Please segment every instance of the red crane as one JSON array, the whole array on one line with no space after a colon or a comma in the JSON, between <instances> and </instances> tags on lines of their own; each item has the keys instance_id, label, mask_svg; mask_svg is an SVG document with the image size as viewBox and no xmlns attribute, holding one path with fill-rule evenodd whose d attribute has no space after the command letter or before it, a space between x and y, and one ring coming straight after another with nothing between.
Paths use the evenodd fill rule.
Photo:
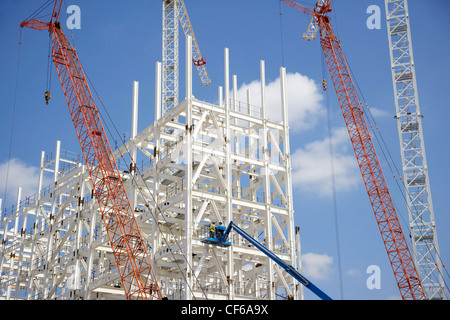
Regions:
<instances>
[{"instance_id":1,"label":"red crane","mask_svg":"<svg viewBox=\"0 0 450 320\"><path fill-rule=\"evenodd\" d=\"M62 0L55 0L50 22L46 23L35 19L22 22L20 26L40 30L48 30L52 40L52 55L71 115L93 186L92 194L97 200L107 232L127 299L163 299L150 258L136 220L119 171L93 98L77 54L62 31L59 18Z\"/></svg>"},{"instance_id":2,"label":"red crane","mask_svg":"<svg viewBox=\"0 0 450 320\"><path fill-rule=\"evenodd\" d=\"M281 0L295 9L312 16L311 22L304 36L305 39L310 40L314 39L316 34L320 30L321 45L329 70L359 166L381 235L388 256L401 294L403 299L426 299L425 294L406 240L403 232L385 179L364 117L361 103L357 95L344 54L339 41L330 25L330 20L327 14L332 11L331 0L319 0L313 11L293 1L287 0Z\"/></svg>"}]
</instances>

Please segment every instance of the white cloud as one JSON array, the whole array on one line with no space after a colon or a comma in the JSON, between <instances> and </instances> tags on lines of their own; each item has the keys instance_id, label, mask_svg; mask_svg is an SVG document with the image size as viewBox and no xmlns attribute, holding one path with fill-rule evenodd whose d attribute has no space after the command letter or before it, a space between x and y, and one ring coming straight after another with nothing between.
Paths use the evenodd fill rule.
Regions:
<instances>
[{"instance_id":1,"label":"white cloud","mask_svg":"<svg viewBox=\"0 0 450 320\"><path fill-rule=\"evenodd\" d=\"M348 275L353 277L357 277L361 276L361 271L358 269L349 269L347 272Z\"/></svg>"},{"instance_id":2,"label":"white cloud","mask_svg":"<svg viewBox=\"0 0 450 320\"><path fill-rule=\"evenodd\" d=\"M390 114L386 111L375 107L370 107L369 110L372 116L376 118L379 118L388 116Z\"/></svg>"},{"instance_id":3,"label":"white cloud","mask_svg":"<svg viewBox=\"0 0 450 320\"><path fill-rule=\"evenodd\" d=\"M37 192L39 177L39 168L37 167L31 166L16 158L14 158L9 161L9 170L8 167L8 162L6 161L0 164L0 177L1 197L3 197L6 183L7 172L8 174L8 181L6 197L8 199L3 199L3 207L8 202L16 203L18 187L22 187L22 199Z\"/></svg>"},{"instance_id":4,"label":"white cloud","mask_svg":"<svg viewBox=\"0 0 450 320\"><path fill-rule=\"evenodd\" d=\"M292 155L292 176L293 184L298 187L303 191L311 192L318 195L325 196L331 195L332 191L332 176L330 150L330 138L314 141L299 149ZM336 190L343 191L349 191L356 187L360 180L360 175L355 156L351 148L347 131L344 126L333 131L332 138L334 159L333 164Z\"/></svg>"},{"instance_id":5,"label":"white cloud","mask_svg":"<svg viewBox=\"0 0 450 320\"><path fill-rule=\"evenodd\" d=\"M302 255L302 272L305 276L313 278L319 280L326 280L332 272L331 264L332 266L333 258L325 254L307 253Z\"/></svg>"},{"instance_id":6,"label":"white cloud","mask_svg":"<svg viewBox=\"0 0 450 320\"><path fill-rule=\"evenodd\" d=\"M289 123L291 130L307 130L313 127L317 122L320 116L324 114L324 109L321 102L323 98L317 85L313 80L299 73L287 73L286 78L286 82L287 86L286 90L287 94L288 114ZM270 120L280 122L282 121L281 94L280 77L269 83L266 82L266 98L267 116ZM249 83L244 83L237 90L237 100L243 102L247 102L247 90L250 88L253 106L261 106L261 84L260 80L256 80ZM230 91L230 99L234 96Z\"/></svg>"},{"instance_id":7,"label":"white cloud","mask_svg":"<svg viewBox=\"0 0 450 320\"><path fill-rule=\"evenodd\" d=\"M332 183L329 138L312 142L292 153L292 170L293 184L303 191L307 191L324 196L329 196L332 191ZM288 73L286 76L289 124L292 132L309 130L315 127L318 122L325 117L325 110L321 103L323 98L321 90L312 79L298 73ZM352 190L360 180L359 171L354 154L351 148L346 128L339 128L333 132L334 169L336 188L342 191ZM266 84L266 96L267 116L270 120L281 122L282 118L280 77ZM244 83L237 89L236 100L246 103L248 89L251 93L251 105L256 106L261 106L261 83L259 79L248 83ZM230 98L234 94L230 92Z\"/></svg>"}]
</instances>

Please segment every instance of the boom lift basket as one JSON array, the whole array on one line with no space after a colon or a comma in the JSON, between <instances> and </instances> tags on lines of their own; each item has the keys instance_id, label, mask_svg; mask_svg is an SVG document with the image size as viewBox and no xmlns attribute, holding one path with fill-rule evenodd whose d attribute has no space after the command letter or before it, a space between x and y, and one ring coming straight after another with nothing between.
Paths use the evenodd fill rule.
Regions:
<instances>
[{"instance_id":1,"label":"boom lift basket","mask_svg":"<svg viewBox=\"0 0 450 320\"><path fill-rule=\"evenodd\" d=\"M218 245L224 247L228 247L231 245L230 238L231 234L227 237L229 238L224 241L224 235L226 228L225 226L221 225L217 225L215 229L216 229L216 231L213 236L215 237L211 237L210 230L210 225L208 224L204 224L200 229L200 234L201 242L209 244Z\"/></svg>"}]
</instances>

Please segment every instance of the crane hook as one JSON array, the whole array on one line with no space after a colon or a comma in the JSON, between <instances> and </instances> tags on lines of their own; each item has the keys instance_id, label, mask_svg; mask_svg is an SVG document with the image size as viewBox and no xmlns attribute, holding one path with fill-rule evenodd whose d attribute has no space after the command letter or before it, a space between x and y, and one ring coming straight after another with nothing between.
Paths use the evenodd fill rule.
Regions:
<instances>
[{"instance_id":1,"label":"crane hook","mask_svg":"<svg viewBox=\"0 0 450 320\"><path fill-rule=\"evenodd\" d=\"M50 99L51 99L51 95L50 91L45 91L45 98L46 104L47 106Z\"/></svg>"},{"instance_id":2,"label":"crane hook","mask_svg":"<svg viewBox=\"0 0 450 320\"><path fill-rule=\"evenodd\" d=\"M323 91L326 91L327 89L327 84L326 79L323 79L322 81Z\"/></svg>"}]
</instances>

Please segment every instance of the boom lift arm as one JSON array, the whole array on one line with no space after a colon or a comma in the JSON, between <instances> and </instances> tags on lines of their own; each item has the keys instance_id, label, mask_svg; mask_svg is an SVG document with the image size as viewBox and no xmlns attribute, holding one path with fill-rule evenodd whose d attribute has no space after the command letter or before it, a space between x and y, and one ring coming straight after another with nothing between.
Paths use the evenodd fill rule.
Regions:
<instances>
[{"instance_id":1,"label":"boom lift arm","mask_svg":"<svg viewBox=\"0 0 450 320\"><path fill-rule=\"evenodd\" d=\"M64 34L58 19L63 0L55 0L53 11L50 22L46 23L38 20L23 21L19 26L26 27L38 30L48 30L52 40L52 55L71 115L91 179L93 187L92 194L97 200L107 232L127 299L163 299L161 294L145 243L142 237L114 157L82 67L76 52Z\"/></svg>"},{"instance_id":2,"label":"boom lift arm","mask_svg":"<svg viewBox=\"0 0 450 320\"><path fill-rule=\"evenodd\" d=\"M233 230L244 238L267 256L276 263L282 268L289 274L323 300L332 300L329 296L317 287L301 274L292 266L285 262L259 242L238 226L232 221L231 221L223 234L223 236L218 239L219 244L227 244L227 240L230 233Z\"/></svg>"},{"instance_id":3,"label":"boom lift arm","mask_svg":"<svg viewBox=\"0 0 450 320\"><path fill-rule=\"evenodd\" d=\"M353 147L374 213L396 281L403 299L425 299L425 293L398 218L393 202L378 159L368 127L363 114L361 103L357 95L343 51L339 40L332 29L327 14L332 11L331 0L319 0L313 11L291 0L280 0L302 12L313 16L319 25L322 49L326 60Z\"/></svg>"}]
</instances>

